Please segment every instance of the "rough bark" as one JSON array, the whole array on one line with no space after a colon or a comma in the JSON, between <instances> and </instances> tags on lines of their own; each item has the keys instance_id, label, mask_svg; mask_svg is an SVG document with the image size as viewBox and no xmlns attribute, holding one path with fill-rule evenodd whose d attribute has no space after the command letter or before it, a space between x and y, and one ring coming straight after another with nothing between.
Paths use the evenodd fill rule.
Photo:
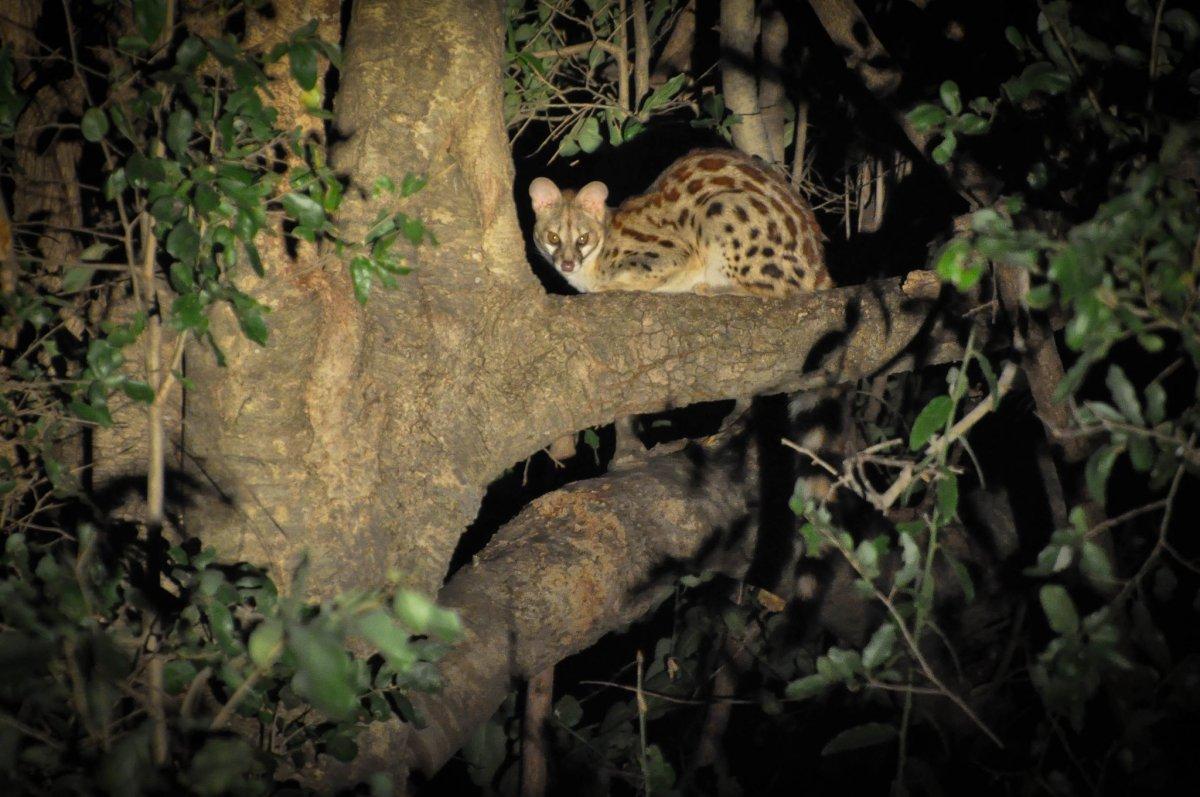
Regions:
<instances>
[{"instance_id":1,"label":"rough bark","mask_svg":"<svg viewBox=\"0 0 1200 797\"><path fill-rule=\"evenodd\" d=\"M721 54L720 67L722 92L728 109L742 118L732 129L733 142L739 150L767 159L771 157L771 144L763 121L759 100L755 50L759 29L754 0L721 0L719 21Z\"/></svg>"},{"instance_id":2,"label":"rough bark","mask_svg":"<svg viewBox=\"0 0 1200 797\"><path fill-rule=\"evenodd\" d=\"M199 344L188 351L189 394L183 447L196 486L187 513L188 530L229 557L266 563L283 583L304 550L312 558L312 583L328 595L352 587L378 586L395 570L406 585L436 593L463 528L474 518L486 485L503 470L564 434L619 417L707 400L801 389L946 358L957 351L954 332L929 324L934 302L891 281L774 302L754 298L608 294L564 298L546 296L527 263L512 201L513 173L501 113L503 23L497 2L432 3L361 0L354 4L335 113L342 142L332 161L353 183L341 220L349 237L361 232L382 206L368 192L376 176L426 173L430 184L402 207L426 220L441 242L413 253L419 267L396 291L375 291L365 308L355 303L344 264L335 259L277 257L253 293L272 308L270 342L261 349L243 339L231 317L218 318L211 329L229 364L224 368ZM732 487L695 492L695 466L679 456L572 488L535 503L444 590L441 600L462 610L469 638L443 665L449 689L426 704L431 724L411 750L428 769L447 756L503 696L511 677L535 673L642 613L657 600L666 564L696 556L717 540L727 539L744 562L743 540L718 535L747 513L747 492ZM391 724L362 739L357 772L404 767L404 731Z\"/></svg>"},{"instance_id":3,"label":"rough bark","mask_svg":"<svg viewBox=\"0 0 1200 797\"><path fill-rule=\"evenodd\" d=\"M441 593L440 601L459 610L466 626L467 638L440 663L449 688L416 701L430 725L411 736L411 764L428 773L435 772L461 746L471 731L490 716L509 690L510 676L535 674L569 654L590 645L613 628L643 615L667 595L680 574L705 569L744 570L753 548L750 518L754 466L731 459L721 462L690 456L687 451L649 460L637 467L573 485L535 501L501 531L473 564L456 575Z\"/></svg>"},{"instance_id":4,"label":"rough bark","mask_svg":"<svg viewBox=\"0 0 1200 797\"><path fill-rule=\"evenodd\" d=\"M635 467L573 485L536 501L502 529L472 566L457 572L438 599L460 609L468 636L438 665L447 685L441 693L417 699L429 726L412 736L410 763L429 774L436 771L499 706L515 679L531 676L570 654L586 649L607 631L633 622L665 596L679 573L709 569L740 578L749 564L757 539L752 514L757 475L754 459L737 460L714 444L652 459ZM878 370L885 372L950 361L963 355L956 335L933 325L921 353L894 358ZM863 372L844 369L832 381L857 379Z\"/></svg>"},{"instance_id":5,"label":"rough bark","mask_svg":"<svg viewBox=\"0 0 1200 797\"><path fill-rule=\"evenodd\" d=\"M441 582L460 532L474 516L485 486L501 471L562 435L621 416L706 400L791 389L813 380L809 351L843 337L847 348L821 364L825 372L872 372L906 346L925 320L927 309L891 284L829 292L780 304L749 298L614 294L565 298L545 296L527 264L510 197L512 174L500 113L500 81L479 80L481 61L500 74L501 19L495 4L394 4L379 2L356 3L348 36L343 84L334 106L345 142L334 160L362 188L379 176L425 171L431 182L405 209L427 219L442 243L418 253L419 269L394 292L377 291L364 309L354 302L342 263L278 263L256 294L274 308L271 343L263 351L243 340L230 320L214 329L230 365L220 369L204 350L191 351L188 370L198 389L189 397L188 448L204 490L190 516L195 531L229 555L269 563L284 580L302 550L311 552L315 582L330 591L382 581L395 568L407 583L433 593ZM370 199L354 197L343 219L353 235L379 209Z\"/></svg>"}]
</instances>

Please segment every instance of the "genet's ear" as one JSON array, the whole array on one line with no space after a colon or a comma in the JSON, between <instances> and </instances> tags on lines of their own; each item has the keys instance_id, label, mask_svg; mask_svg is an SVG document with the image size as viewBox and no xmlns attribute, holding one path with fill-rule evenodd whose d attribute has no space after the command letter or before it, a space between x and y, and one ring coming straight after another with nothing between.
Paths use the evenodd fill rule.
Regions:
<instances>
[{"instance_id":1,"label":"genet's ear","mask_svg":"<svg viewBox=\"0 0 1200 797\"><path fill-rule=\"evenodd\" d=\"M533 180L529 187L529 193L534 211L540 213L561 200L561 192L554 182L545 177L538 177Z\"/></svg>"},{"instance_id":2,"label":"genet's ear","mask_svg":"<svg viewBox=\"0 0 1200 797\"><path fill-rule=\"evenodd\" d=\"M603 182L595 181L587 184L578 192L575 201L582 209L598 221L604 221L606 210L605 202L608 195L608 188Z\"/></svg>"}]
</instances>

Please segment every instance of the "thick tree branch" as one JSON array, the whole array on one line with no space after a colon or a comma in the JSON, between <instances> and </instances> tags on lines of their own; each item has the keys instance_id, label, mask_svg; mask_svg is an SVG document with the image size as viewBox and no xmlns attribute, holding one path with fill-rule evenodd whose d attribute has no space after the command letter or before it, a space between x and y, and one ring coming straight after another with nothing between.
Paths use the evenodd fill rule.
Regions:
<instances>
[{"instance_id":1,"label":"thick tree branch","mask_svg":"<svg viewBox=\"0 0 1200 797\"><path fill-rule=\"evenodd\" d=\"M747 482L754 479L753 463L742 469L733 458L707 459L697 448L652 459L635 468L575 484L535 501L501 530L473 565L459 572L444 589L438 601L458 609L466 626L466 639L438 664L447 686L442 692L414 700L430 725L411 736L411 764L427 773L436 772L477 726L490 716L510 688L510 678L537 674L569 654L587 647L610 630L641 616L666 596L680 573L712 567L737 572L745 568L752 547Z\"/></svg>"},{"instance_id":2,"label":"thick tree branch","mask_svg":"<svg viewBox=\"0 0 1200 797\"><path fill-rule=\"evenodd\" d=\"M512 369L488 375L489 383L478 392L484 402L497 395L523 395L525 402L508 404L509 419L479 431L501 469L563 435L629 415L713 400L792 391L851 381L900 364L907 357L932 357L939 362L957 346L958 333L940 326L930 288L936 297L938 280L925 272L913 272L908 290L894 279L775 301L748 297L607 293L566 298L552 297L505 320L517 329L495 336ZM520 331L544 325L555 332L551 339L535 341Z\"/></svg>"}]
</instances>

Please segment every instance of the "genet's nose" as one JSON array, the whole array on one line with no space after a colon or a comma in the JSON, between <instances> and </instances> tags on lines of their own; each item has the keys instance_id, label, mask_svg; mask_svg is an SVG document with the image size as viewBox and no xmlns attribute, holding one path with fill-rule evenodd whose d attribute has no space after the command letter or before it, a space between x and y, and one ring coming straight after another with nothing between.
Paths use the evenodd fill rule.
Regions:
<instances>
[{"instance_id":1,"label":"genet's nose","mask_svg":"<svg viewBox=\"0 0 1200 797\"><path fill-rule=\"evenodd\" d=\"M575 260L565 260L561 262L561 267L562 271L567 272L573 271L576 266Z\"/></svg>"}]
</instances>

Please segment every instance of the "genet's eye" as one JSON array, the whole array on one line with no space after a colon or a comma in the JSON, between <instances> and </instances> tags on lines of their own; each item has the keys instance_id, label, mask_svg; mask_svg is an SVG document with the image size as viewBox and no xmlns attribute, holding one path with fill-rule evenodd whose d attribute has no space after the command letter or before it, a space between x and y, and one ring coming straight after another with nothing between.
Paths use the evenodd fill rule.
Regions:
<instances>
[{"instance_id":1,"label":"genet's eye","mask_svg":"<svg viewBox=\"0 0 1200 797\"><path fill-rule=\"evenodd\" d=\"M589 239L589 233L584 233L578 237L576 243L578 246L582 246L586 245Z\"/></svg>"},{"instance_id":2,"label":"genet's eye","mask_svg":"<svg viewBox=\"0 0 1200 797\"><path fill-rule=\"evenodd\" d=\"M558 245L560 242L560 238L556 233L551 231L547 234L546 238L548 243L552 245Z\"/></svg>"}]
</instances>

